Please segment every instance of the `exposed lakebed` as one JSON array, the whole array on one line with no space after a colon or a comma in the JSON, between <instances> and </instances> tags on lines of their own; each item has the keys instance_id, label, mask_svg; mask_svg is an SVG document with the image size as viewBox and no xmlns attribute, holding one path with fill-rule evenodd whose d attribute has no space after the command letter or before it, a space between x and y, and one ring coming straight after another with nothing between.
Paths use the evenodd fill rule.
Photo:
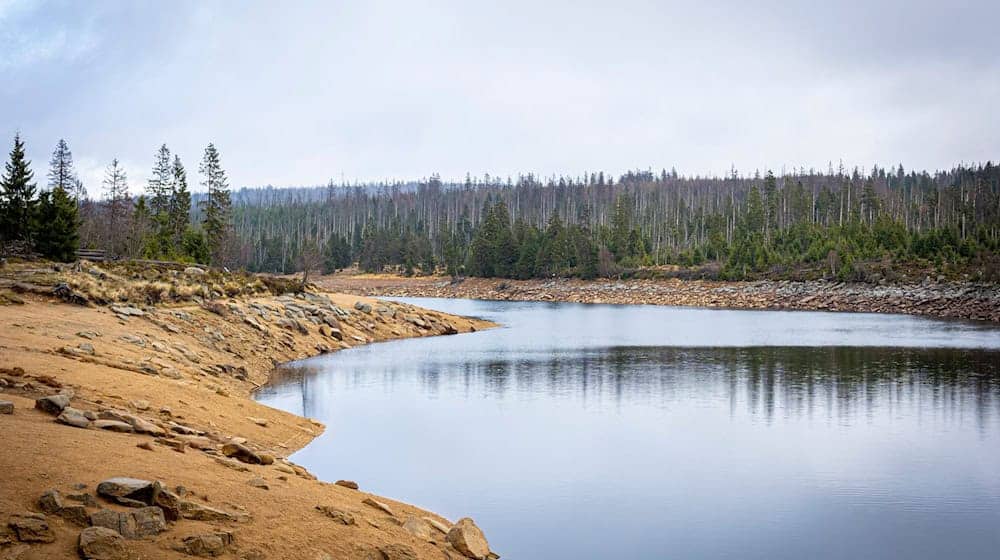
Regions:
<instances>
[{"instance_id":1,"label":"exposed lakebed","mask_svg":"<svg viewBox=\"0 0 1000 560\"><path fill-rule=\"evenodd\" d=\"M359 347L288 365L257 396L264 403L325 422L329 430L292 458L323 479L357 479L364 489L418 505L454 519L471 515L484 530L494 549L509 558L994 558L1000 544L1000 328L993 325L889 315L715 310L686 308L411 299L410 304L497 321L502 328L465 335L405 340Z\"/></svg>"}]
</instances>

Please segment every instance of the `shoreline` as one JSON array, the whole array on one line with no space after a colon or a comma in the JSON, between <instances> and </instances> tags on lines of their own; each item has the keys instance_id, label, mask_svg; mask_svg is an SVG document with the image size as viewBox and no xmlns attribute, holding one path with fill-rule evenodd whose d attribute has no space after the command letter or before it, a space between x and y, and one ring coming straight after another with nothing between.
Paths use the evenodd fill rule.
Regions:
<instances>
[{"instance_id":1,"label":"shoreline","mask_svg":"<svg viewBox=\"0 0 1000 560\"><path fill-rule=\"evenodd\" d=\"M412 277L342 273L315 278L316 284L339 292L374 297L427 297L462 298L501 301L552 301L577 303L624 304L642 304L741 310L786 310L890 313L995 323L1000 321L1000 287L988 284L928 282L906 285L882 285L852 284L817 281L801 282L779 281L728 282L700 280L580 280L576 279L516 280L467 278L456 283L445 277Z\"/></svg>"},{"instance_id":2,"label":"shoreline","mask_svg":"<svg viewBox=\"0 0 1000 560\"><path fill-rule=\"evenodd\" d=\"M0 444L5 450L0 459L0 558L77 558L82 525L64 516L69 507L48 512L39 497L53 489L63 497L89 495L82 510L87 516L107 510L126 516L129 511L92 494L100 481L118 476L161 482L202 513L170 521L157 533L123 541L130 556L157 558L191 558L186 539L225 534L225 556L251 560L278 558L462 558L447 536L453 522L420 508L364 492L364 473L342 473L360 483L321 481L286 458L311 442L327 428L318 422L258 403L252 394L269 381L276 365L364 344L413 337L455 334L490 328L494 324L406 305L332 293L236 298L186 305L82 307L30 292L16 297L21 303L2 305L0 400L12 403L14 413L0 415ZM85 428L71 426L36 408L35 400L54 394L67 395L70 408L86 413ZM45 513L45 539L26 542L9 522L35 513ZM112 418L135 423L131 429Z\"/></svg>"}]
</instances>

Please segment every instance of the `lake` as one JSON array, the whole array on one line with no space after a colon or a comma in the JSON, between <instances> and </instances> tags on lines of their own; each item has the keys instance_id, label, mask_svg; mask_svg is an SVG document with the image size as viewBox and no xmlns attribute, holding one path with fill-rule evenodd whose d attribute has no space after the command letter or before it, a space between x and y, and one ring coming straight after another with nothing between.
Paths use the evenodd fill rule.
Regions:
<instances>
[{"instance_id":1,"label":"lake","mask_svg":"<svg viewBox=\"0 0 1000 560\"><path fill-rule=\"evenodd\" d=\"M484 531L493 549L507 559L809 558L813 559L928 558L997 559L1000 555L1000 327L895 315L755 311L408 298L399 300L446 312L481 317L501 323L503 328L455 336L404 340L364 346L287 365L257 396L263 403L324 422L328 431L292 458L322 479L356 479L364 490L424 507L452 519L471 516Z\"/></svg>"}]
</instances>

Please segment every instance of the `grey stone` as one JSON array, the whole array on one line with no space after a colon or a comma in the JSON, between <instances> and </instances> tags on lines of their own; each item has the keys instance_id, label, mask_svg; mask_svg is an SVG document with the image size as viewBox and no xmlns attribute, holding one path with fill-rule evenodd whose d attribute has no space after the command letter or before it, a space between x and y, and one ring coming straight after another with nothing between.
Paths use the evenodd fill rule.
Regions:
<instances>
[{"instance_id":1,"label":"grey stone","mask_svg":"<svg viewBox=\"0 0 1000 560\"><path fill-rule=\"evenodd\" d=\"M80 534L78 544L79 553L85 560L125 560L129 557L122 535L116 531L103 526L85 528Z\"/></svg>"},{"instance_id":2,"label":"grey stone","mask_svg":"<svg viewBox=\"0 0 1000 560\"><path fill-rule=\"evenodd\" d=\"M60 414L70 403L70 399L67 395L60 394L37 398L35 404L35 408L47 413L54 415Z\"/></svg>"},{"instance_id":3,"label":"grey stone","mask_svg":"<svg viewBox=\"0 0 1000 560\"><path fill-rule=\"evenodd\" d=\"M14 406L13 402L0 400L0 414L13 414L14 410Z\"/></svg>"},{"instance_id":4,"label":"grey stone","mask_svg":"<svg viewBox=\"0 0 1000 560\"><path fill-rule=\"evenodd\" d=\"M8 527L12 530L19 541L30 543L50 543L55 541L55 536L48 524L45 515L34 513L12 514L8 522Z\"/></svg>"},{"instance_id":5,"label":"grey stone","mask_svg":"<svg viewBox=\"0 0 1000 560\"><path fill-rule=\"evenodd\" d=\"M126 423L114 420L101 419L93 422L93 426L94 428L124 433L131 433L135 431L132 426Z\"/></svg>"},{"instance_id":6,"label":"grey stone","mask_svg":"<svg viewBox=\"0 0 1000 560\"><path fill-rule=\"evenodd\" d=\"M80 428L86 428L90 426L91 422L86 416L85 412L79 410L72 407L66 407L57 417L55 421L68 425Z\"/></svg>"}]
</instances>

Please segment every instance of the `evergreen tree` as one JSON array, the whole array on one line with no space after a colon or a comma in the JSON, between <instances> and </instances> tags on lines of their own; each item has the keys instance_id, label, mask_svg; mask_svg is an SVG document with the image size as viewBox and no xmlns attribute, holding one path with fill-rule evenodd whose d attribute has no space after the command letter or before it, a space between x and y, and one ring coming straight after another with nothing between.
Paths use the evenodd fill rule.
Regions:
<instances>
[{"instance_id":1,"label":"evergreen tree","mask_svg":"<svg viewBox=\"0 0 1000 560\"><path fill-rule=\"evenodd\" d=\"M33 173L30 169L30 164L25 155L24 143L18 133L14 139L14 144L10 152L9 160L6 164L4 174L0 180L0 230L4 239L10 241L30 241L32 218L36 202L35 198L36 186L33 182Z\"/></svg>"},{"instance_id":2,"label":"evergreen tree","mask_svg":"<svg viewBox=\"0 0 1000 560\"><path fill-rule=\"evenodd\" d=\"M187 184L186 171L179 157L175 155L171 169L171 192L169 214L169 226L174 246L180 245L184 235L190 224L191 196Z\"/></svg>"},{"instance_id":3,"label":"evergreen tree","mask_svg":"<svg viewBox=\"0 0 1000 560\"><path fill-rule=\"evenodd\" d=\"M165 144L160 147L155 156L151 179L148 181L146 190L149 210L151 215L164 230L168 229L168 217L172 195L173 171L171 154L168 148Z\"/></svg>"},{"instance_id":4,"label":"evergreen tree","mask_svg":"<svg viewBox=\"0 0 1000 560\"><path fill-rule=\"evenodd\" d=\"M50 191L40 194L36 220L38 224L35 236L35 247L37 251L47 258L58 261L67 262L74 260L79 246L79 220L77 203L62 186L56 186Z\"/></svg>"},{"instance_id":5,"label":"evergreen tree","mask_svg":"<svg viewBox=\"0 0 1000 560\"><path fill-rule=\"evenodd\" d=\"M202 185L206 187L207 197L202 203L204 214L202 225L207 237L208 246L212 255L213 261L218 261L230 229L230 194L225 173L221 166L219 154L214 144L210 143L206 149L201 163L199 167L199 172L203 177Z\"/></svg>"},{"instance_id":6,"label":"evergreen tree","mask_svg":"<svg viewBox=\"0 0 1000 560\"><path fill-rule=\"evenodd\" d=\"M116 157L107 168L103 184L105 196L106 222L106 249L113 255L121 254L125 249L125 237L124 232L126 225L125 221L128 214L130 203L126 172L119 163Z\"/></svg>"},{"instance_id":7,"label":"evergreen tree","mask_svg":"<svg viewBox=\"0 0 1000 560\"><path fill-rule=\"evenodd\" d=\"M60 139L52 155L50 162L50 168L48 174L48 185L50 189L62 188L66 193L71 193L77 186L77 180L73 164L72 154L67 144L64 139Z\"/></svg>"}]
</instances>

